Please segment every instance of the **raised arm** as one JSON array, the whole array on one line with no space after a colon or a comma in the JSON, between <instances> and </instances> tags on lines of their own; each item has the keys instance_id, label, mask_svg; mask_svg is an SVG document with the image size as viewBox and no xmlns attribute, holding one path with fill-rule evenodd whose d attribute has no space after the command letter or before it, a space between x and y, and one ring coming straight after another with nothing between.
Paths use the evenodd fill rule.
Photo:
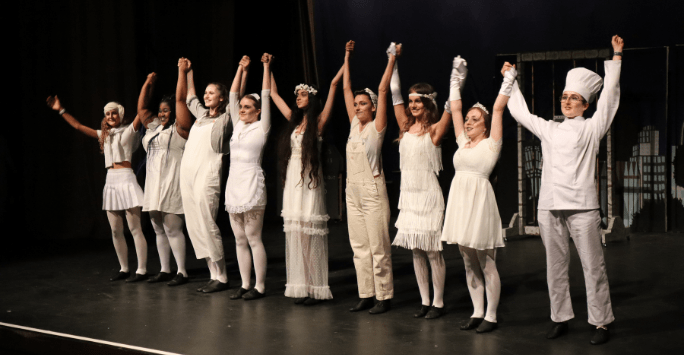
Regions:
<instances>
[{"instance_id":1,"label":"raised arm","mask_svg":"<svg viewBox=\"0 0 684 355\"><path fill-rule=\"evenodd\" d=\"M545 120L537 116L530 113L529 109L516 81L517 72L514 65L506 62L502 68L502 72L504 79L499 94L511 97L506 104L513 118L519 123L542 140L548 139L547 135L551 122Z\"/></svg>"},{"instance_id":2,"label":"raised arm","mask_svg":"<svg viewBox=\"0 0 684 355\"><path fill-rule=\"evenodd\" d=\"M235 76L230 89L229 98L229 111L231 118L233 126L237 125L239 118L239 114L240 98L244 95L243 91L246 83L244 80L246 79L246 69L250 63L250 58L247 56L243 56L239 63Z\"/></svg>"},{"instance_id":3,"label":"raised arm","mask_svg":"<svg viewBox=\"0 0 684 355\"><path fill-rule=\"evenodd\" d=\"M273 101L281 113L288 121L291 119L292 111L278 93L276 82L273 74L271 71L271 97Z\"/></svg>"},{"instance_id":4,"label":"raised arm","mask_svg":"<svg viewBox=\"0 0 684 355\"><path fill-rule=\"evenodd\" d=\"M493 108L491 126L490 138L497 142L502 138L503 132L503 124L502 126L503 113L509 99L509 96L499 94L494 104Z\"/></svg>"},{"instance_id":5,"label":"raised arm","mask_svg":"<svg viewBox=\"0 0 684 355\"><path fill-rule=\"evenodd\" d=\"M343 90L345 105L348 115L350 122L352 121L356 114L355 112L353 91L351 86L350 71L350 65L349 63L352 52L353 53L355 42L350 40L346 45L345 57L344 62L343 85Z\"/></svg>"},{"instance_id":6,"label":"raised arm","mask_svg":"<svg viewBox=\"0 0 684 355\"><path fill-rule=\"evenodd\" d=\"M404 102L401 93L401 86L398 71L398 57L400 57L402 45L392 42L388 50L388 54L392 54L396 56L396 59L393 67L393 71L390 84L395 115L400 130L403 129L408 119L405 112Z\"/></svg>"},{"instance_id":7,"label":"raised arm","mask_svg":"<svg viewBox=\"0 0 684 355\"><path fill-rule=\"evenodd\" d=\"M434 145L437 146L441 145L441 141L444 135L448 129L450 124L452 120L452 116L449 111L445 110L439 122L435 123L430 127L430 131L431 139Z\"/></svg>"},{"instance_id":8,"label":"raised arm","mask_svg":"<svg viewBox=\"0 0 684 355\"><path fill-rule=\"evenodd\" d=\"M338 85L342 78L344 70L344 66L342 66L336 75L331 82L330 87L325 105L323 110L320 115L318 119L318 131L320 135L323 132L333 108L336 90Z\"/></svg>"},{"instance_id":9,"label":"raised arm","mask_svg":"<svg viewBox=\"0 0 684 355\"><path fill-rule=\"evenodd\" d=\"M243 72L240 84L239 97L240 98L241 98L245 95L247 79L248 79L249 70L250 58L247 56L243 56L239 64L243 64L243 62L246 58L246 65L242 65L243 67Z\"/></svg>"},{"instance_id":10,"label":"raised arm","mask_svg":"<svg viewBox=\"0 0 684 355\"><path fill-rule=\"evenodd\" d=\"M50 96L46 100L48 107L58 112L66 121L69 124L75 129L88 136L94 138L98 139L97 131L91 128L87 127L83 125L74 117L65 110L61 104L59 98L55 95L54 97Z\"/></svg>"},{"instance_id":11,"label":"raised arm","mask_svg":"<svg viewBox=\"0 0 684 355\"><path fill-rule=\"evenodd\" d=\"M387 95L389 91L390 81L393 71L394 66L396 61L396 57L394 54L388 53L388 62L385 70L382 77L378 90L378 105L376 113L375 121L376 131L380 132L387 127Z\"/></svg>"},{"instance_id":12,"label":"raised arm","mask_svg":"<svg viewBox=\"0 0 684 355\"><path fill-rule=\"evenodd\" d=\"M459 56L453 59L452 68L452 72L450 78L450 82L449 105L452 116L452 119L454 124L455 136L458 137L464 132L464 121L462 107L461 92L465 82L467 74L467 62Z\"/></svg>"},{"instance_id":13,"label":"raised arm","mask_svg":"<svg viewBox=\"0 0 684 355\"><path fill-rule=\"evenodd\" d=\"M192 67L187 73L187 96L190 97L197 96L195 87L194 83L194 79L193 70Z\"/></svg>"},{"instance_id":14,"label":"raised arm","mask_svg":"<svg viewBox=\"0 0 684 355\"><path fill-rule=\"evenodd\" d=\"M185 139L187 139L191 128L193 119L186 103L188 87L187 89L187 76L191 69L191 62L184 58L180 58L178 64L178 78L176 92L176 102L175 106L176 114L176 128L179 135Z\"/></svg>"},{"instance_id":15,"label":"raised arm","mask_svg":"<svg viewBox=\"0 0 684 355\"><path fill-rule=\"evenodd\" d=\"M156 73L153 72L148 75L139 95L137 106L137 115L142 117L142 123L147 130L147 125L151 120L151 116L153 116L153 112L148 109L149 103L150 98L154 89L155 84L156 80Z\"/></svg>"},{"instance_id":16,"label":"raised arm","mask_svg":"<svg viewBox=\"0 0 684 355\"><path fill-rule=\"evenodd\" d=\"M612 61L605 61L604 64L605 71L604 84L600 97L597 103L596 111L591 120L588 120L588 124L593 125L597 134L596 138L600 140L608 131L619 106L620 92L619 80L621 71L622 55L621 56L624 45L623 39L616 35L611 40L613 48L615 54Z\"/></svg>"},{"instance_id":17,"label":"raised arm","mask_svg":"<svg viewBox=\"0 0 684 355\"><path fill-rule=\"evenodd\" d=\"M267 53L264 53L261 60L263 64L263 78L262 82L261 103L261 125L264 133L268 133L270 129L271 124L270 101L271 79L270 65L272 61L273 56Z\"/></svg>"}]
</instances>

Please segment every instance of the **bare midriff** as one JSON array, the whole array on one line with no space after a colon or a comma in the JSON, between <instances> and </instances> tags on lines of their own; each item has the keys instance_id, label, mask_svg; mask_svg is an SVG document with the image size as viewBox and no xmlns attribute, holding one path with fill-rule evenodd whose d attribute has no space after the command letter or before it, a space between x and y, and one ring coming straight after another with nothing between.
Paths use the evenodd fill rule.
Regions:
<instances>
[{"instance_id":1,"label":"bare midriff","mask_svg":"<svg viewBox=\"0 0 684 355\"><path fill-rule=\"evenodd\" d=\"M119 163L113 163L112 167L109 169L116 169L131 168L131 163L128 161L123 161Z\"/></svg>"}]
</instances>

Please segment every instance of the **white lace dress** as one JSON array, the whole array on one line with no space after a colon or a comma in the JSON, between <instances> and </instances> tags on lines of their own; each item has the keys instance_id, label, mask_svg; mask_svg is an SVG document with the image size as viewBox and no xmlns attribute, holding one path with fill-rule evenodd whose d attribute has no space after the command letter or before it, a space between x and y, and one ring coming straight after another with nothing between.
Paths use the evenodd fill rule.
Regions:
<instances>
[{"instance_id":1,"label":"white lace dress","mask_svg":"<svg viewBox=\"0 0 684 355\"><path fill-rule=\"evenodd\" d=\"M320 181L317 187L310 189L308 171L301 178L302 160L302 146L303 134L298 134L294 130L291 136L291 146L292 152L287 168L283 199L283 208L281 214L284 220L284 230L286 234L286 261L287 279L285 296L294 298L309 297L317 299L332 299L332 294L328 285L328 244L327 237L328 233L327 222L329 218L326 210L322 169L319 168ZM321 141L319 137L319 152Z\"/></svg>"},{"instance_id":2,"label":"white lace dress","mask_svg":"<svg viewBox=\"0 0 684 355\"><path fill-rule=\"evenodd\" d=\"M398 207L400 212L395 225L399 230L392 244L409 249L418 249L426 251L438 251L443 249L440 239L444 213L444 201L441 188L437 179L438 173L442 170L441 155L441 147L435 146L431 139L430 134L416 135L406 132L400 142L400 160L401 178L400 195Z\"/></svg>"},{"instance_id":3,"label":"white lace dress","mask_svg":"<svg viewBox=\"0 0 684 355\"><path fill-rule=\"evenodd\" d=\"M499 157L502 144L501 138L497 143L491 137L481 141L473 148L462 148L470 141L465 132L456 139L459 147L454 156L453 161L456 172L451 185L446 212L446 217L441 239L449 244L457 244L467 247L480 250L492 249L504 246L501 221L493 189L489 181L489 176L494 168Z\"/></svg>"}]
</instances>

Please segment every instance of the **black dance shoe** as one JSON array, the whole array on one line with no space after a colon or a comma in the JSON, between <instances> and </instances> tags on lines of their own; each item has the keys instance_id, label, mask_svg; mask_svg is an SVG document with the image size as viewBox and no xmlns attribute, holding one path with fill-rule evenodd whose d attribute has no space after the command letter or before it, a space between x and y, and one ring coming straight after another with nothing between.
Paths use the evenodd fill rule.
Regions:
<instances>
[{"instance_id":1,"label":"black dance shoe","mask_svg":"<svg viewBox=\"0 0 684 355\"><path fill-rule=\"evenodd\" d=\"M431 307L430 306L422 305L419 311L413 315L415 319L416 318L423 318L429 311Z\"/></svg>"},{"instance_id":2,"label":"black dance shoe","mask_svg":"<svg viewBox=\"0 0 684 355\"><path fill-rule=\"evenodd\" d=\"M173 277L171 273L161 272L156 275L152 277L147 280L148 283L154 283L170 281L174 278Z\"/></svg>"},{"instance_id":3,"label":"black dance shoe","mask_svg":"<svg viewBox=\"0 0 684 355\"><path fill-rule=\"evenodd\" d=\"M243 295L249 292L249 290L247 290L241 287L237 290L229 297L232 300L242 299Z\"/></svg>"},{"instance_id":4,"label":"black dance shoe","mask_svg":"<svg viewBox=\"0 0 684 355\"><path fill-rule=\"evenodd\" d=\"M313 298L307 298L303 303L304 306L311 306L316 305L324 301L322 300L321 300Z\"/></svg>"},{"instance_id":5,"label":"black dance shoe","mask_svg":"<svg viewBox=\"0 0 684 355\"><path fill-rule=\"evenodd\" d=\"M218 280L214 280L201 291L204 293L212 293L217 292L224 291L229 289L229 282L223 283Z\"/></svg>"},{"instance_id":6,"label":"black dance shoe","mask_svg":"<svg viewBox=\"0 0 684 355\"><path fill-rule=\"evenodd\" d=\"M497 328L497 323L495 323L484 320L476 329L476 333L485 333L490 332Z\"/></svg>"},{"instance_id":7,"label":"black dance shoe","mask_svg":"<svg viewBox=\"0 0 684 355\"><path fill-rule=\"evenodd\" d=\"M372 308L374 306L374 302L373 297L368 297L370 298L361 298L357 304L353 307L348 310L351 312L356 312Z\"/></svg>"},{"instance_id":8,"label":"black dance shoe","mask_svg":"<svg viewBox=\"0 0 684 355\"><path fill-rule=\"evenodd\" d=\"M295 298L294 303L294 304L301 305L305 303L309 298L310 297L304 297L300 298Z\"/></svg>"},{"instance_id":9,"label":"black dance shoe","mask_svg":"<svg viewBox=\"0 0 684 355\"><path fill-rule=\"evenodd\" d=\"M600 345L605 343L608 342L610 337L608 328L604 326L605 327L597 327L590 341L591 345Z\"/></svg>"},{"instance_id":10,"label":"black dance shoe","mask_svg":"<svg viewBox=\"0 0 684 355\"><path fill-rule=\"evenodd\" d=\"M130 275L130 272L123 272L119 271L110 277L110 281L114 281L123 280L127 279Z\"/></svg>"},{"instance_id":11,"label":"black dance shoe","mask_svg":"<svg viewBox=\"0 0 684 355\"><path fill-rule=\"evenodd\" d=\"M461 325L460 328L462 330L471 330L476 328L483 322L484 318L469 318L469 320Z\"/></svg>"},{"instance_id":12,"label":"black dance shoe","mask_svg":"<svg viewBox=\"0 0 684 355\"><path fill-rule=\"evenodd\" d=\"M211 279L210 279L206 284L196 289L197 292L203 292L203 291L205 288L210 286L215 280Z\"/></svg>"},{"instance_id":13,"label":"black dance shoe","mask_svg":"<svg viewBox=\"0 0 684 355\"><path fill-rule=\"evenodd\" d=\"M265 297L265 293L263 293L259 292L255 287L248 292L243 295L242 298L246 301L259 299Z\"/></svg>"},{"instance_id":14,"label":"black dance shoe","mask_svg":"<svg viewBox=\"0 0 684 355\"><path fill-rule=\"evenodd\" d=\"M145 274L139 274L135 273L135 274L125 280L125 282L129 283L133 283L143 281L147 279L149 275Z\"/></svg>"},{"instance_id":15,"label":"black dance shoe","mask_svg":"<svg viewBox=\"0 0 684 355\"><path fill-rule=\"evenodd\" d=\"M445 308L444 307L440 308L433 306L431 306L429 311L428 312L425 317L425 319L435 319L440 317L445 314L446 314Z\"/></svg>"},{"instance_id":16,"label":"black dance shoe","mask_svg":"<svg viewBox=\"0 0 684 355\"><path fill-rule=\"evenodd\" d=\"M383 300L378 302L374 307L369 310L369 314L381 314L386 312L390 310L391 308L391 301L392 300L388 299L387 300Z\"/></svg>"},{"instance_id":17,"label":"black dance shoe","mask_svg":"<svg viewBox=\"0 0 684 355\"><path fill-rule=\"evenodd\" d=\"M547 339L554 339L559 337L564 334L568 331L568 323L566 322L553 322L553 323L546 336Z\"/></svg>"},{"instance_id":18,"label":"black dance shoe","mask_svg":"<svg viewBox=\"0 0 684 355\"><path fill-rule=\"evenodd\" d=\"M167 286L173 287L174 286L178 286L189 282L189 278L180 273L179 273L174 277L175 278L168 283L167 282Z\"/></svg>"}]
</instances>

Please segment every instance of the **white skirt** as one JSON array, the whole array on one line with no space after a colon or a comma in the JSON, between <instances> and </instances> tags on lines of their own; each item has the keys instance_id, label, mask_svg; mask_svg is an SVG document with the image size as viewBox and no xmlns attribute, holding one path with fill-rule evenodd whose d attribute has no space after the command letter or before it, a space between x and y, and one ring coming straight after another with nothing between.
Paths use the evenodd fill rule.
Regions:
<instances>
[{"instance_id":1,"label":"white skirt","mask_svg":"<svg viewBox=\"0 0 684 355\"><path fill-rule=\"evenodd\" d=\"M113 169L109 168L107 173L106 182L103 191L103 210L110 211L114 211L125 210L143 205L144 196L143 191L137 182L136 177L131 168Z\"/></svg>"}]
</instances>

